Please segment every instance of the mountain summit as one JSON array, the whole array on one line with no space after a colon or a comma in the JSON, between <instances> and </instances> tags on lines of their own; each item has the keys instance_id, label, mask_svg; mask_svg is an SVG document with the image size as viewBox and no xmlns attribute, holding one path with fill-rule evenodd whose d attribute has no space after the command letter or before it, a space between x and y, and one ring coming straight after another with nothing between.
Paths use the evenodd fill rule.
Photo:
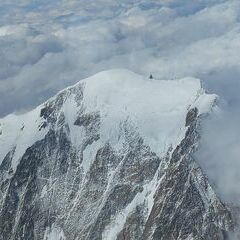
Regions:
<instances>
[{"instance_id":1,"label":"mountain summit","mask_svg":"<svg viewBox=\"0 0 240 240\"><path fill-rule=\"evenodd\" d=\"M228 209L217 197L204 174L192 156L197 149L200 137L199 127L204 115L210 112L215 103L217 95L208 94L201 88L200 79L188 78L176 80L157 80L146 78L127 70L119 69L99 73L63 90L43 104L31 111L21 115L11 114L0 120L0 240L7 240L158 240L186 240L194 239L217 240L226 239L226 232L232 229L232 217Z\"/></svg>"}]
</instances>

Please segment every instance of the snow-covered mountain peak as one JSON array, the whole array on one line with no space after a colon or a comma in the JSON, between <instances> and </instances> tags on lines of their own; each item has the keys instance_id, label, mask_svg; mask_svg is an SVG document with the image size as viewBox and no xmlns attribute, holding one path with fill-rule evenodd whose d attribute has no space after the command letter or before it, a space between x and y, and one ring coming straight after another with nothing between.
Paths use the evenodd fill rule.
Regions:
<instances>
[{"instance_id":1,"label":"snow-covered mountain peak","mask_svg":"<svg viewBox=\"0 0 240 240\"><path fill-rule=\"evenodd\" d=\"M223 203L219 200L193 157L198 145L200 137L198 129L201 114L209 112L215 101L216 95L206 94L198 79L190 78L175 80L156 80L147 78L126 70L119 69L101 72L61 91L49 100L28 113L20 115L11 114L0 120L0 231L4 237L0 239L73 240L119 240L130 239L158 240L173 239L200 239L213 240L224 239L225 231L232 230L232 215Z\"/></svg>"},{"instance_id":2,"label":"snow-covered mountain peak","mask_svg":"<svg viewBox=\"0 0 240 240\"><path fill-rule=\"evenodd\" d=\"M208 112L214 101L217 95L207 95L201 87L200 80L193 78L187 78L176 80L161 80L149 79L129 71L121 70L113 70L102 72L94 76L83 81L85 85L83 97L83 101L87 112L93 112L100 111L102 120L101 135L106 141L110 140L118 142L116 130L121 122L127 119L134 124L141 136L144 136L145 142L151 146L153 151L158 153L165 152L169 146L178 144L185 134L185 120L187 112L191 108L198 107L199 114Z\"/></svg>"},{"instance_id":3,"label":"snow-covered mountain peak","mask_svg":"<svg viewBox=\"0 0 240 240\"><path fill-rule=\"evenodd\" d=\"M69 126L71 138L76 148L84 134L83 130L74 124L78 117L80 111L86 114L98 113L100 117L100 141L104 144L107 142L111 142L113 146L119 146L119 142L121 126L126 121L137 129L137 131L144 139L145 143L149 145L153 151L160 155L165 154L170 146L176 147L184 136L186 130L185 123L186 114L190 108L197 107L200 114L206 112L211 108L216 96L206 94L201 87L200 80L192 78L186 78L178 80L160 80L150 79L124 69L118 69L101 72L59 92L57 95L35 109L25 114L19 115L11 114L0 120L0 139L1 147L0 156L1 162L9 151L14 150L14 155L12 163L13 169L16 169L17 163L20 157L24 154L25 150L37 141L43 138L49 129L57 127L56 123L60 118L64 116L65 121ZM43 112L47 105L49 113ZM43 118L44 113L46 118L50 117L48 120Z\"/></svg>"}]
</instances>

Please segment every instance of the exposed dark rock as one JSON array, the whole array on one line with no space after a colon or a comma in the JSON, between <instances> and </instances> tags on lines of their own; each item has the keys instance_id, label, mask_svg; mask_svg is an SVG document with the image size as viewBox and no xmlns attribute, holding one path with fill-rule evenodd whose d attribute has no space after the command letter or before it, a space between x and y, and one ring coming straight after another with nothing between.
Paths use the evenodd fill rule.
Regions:
<instances>
[{"instance_id":1,"label":"exposed dark rock","mask_svg":"<svg viewBox=\"0 0 240 240\"><path fill-rule=\"evenodd\" d=\"M39 127L39 131L40 131L45 128L47 127L47 122L45 120Z\"/></svg>"},{"instance_id":2,"label":"exposed dark rock","mask_svg":"<svg viewBox=\"0 0 240 240\"><path fill-rule=\"evenodd\" d=\"M78 118L75 122L74 124L80 126L88 127L90 124L98 122L99 124L100 122L100 117L99 113L94 113L90 114L91 113L87 114L84 114L78 117Z\"/></svg>"},{"instance_id":3,"label":"exposed dark rock","mask_svg":"<svg viewBox=\"0 0 240 240\"><path fill-rule=\"evenodd\" d=\"M198 110L195 106L195 108L190 109L187 114L186 118L186 122L185 125L188 126L195 120L196 120L196 119L198 115Z\"/></svg>"}]
</instances>

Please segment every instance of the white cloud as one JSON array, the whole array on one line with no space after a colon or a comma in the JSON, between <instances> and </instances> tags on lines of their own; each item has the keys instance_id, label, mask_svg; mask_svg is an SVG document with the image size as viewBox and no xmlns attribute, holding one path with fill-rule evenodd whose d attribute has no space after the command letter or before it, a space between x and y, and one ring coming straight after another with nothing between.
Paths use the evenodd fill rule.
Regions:
<instances>
[{"instance_id":1,"label":"white cloud","mask_svg":"<svg viewBox=\"0 0 240 240\"><path fill-rule=\"evenodd\" d=\"M222 198L222 199L226 201L234 204L239 203L240 193L239 187L240 181L240 158L239 160L240 152L240 130L237 126L239 125L240 119L240 115L235 112L231 111L227 111L220 114L218 113L205 123L204 128L204 133L202 139L201 145L202 151L198 152L197 156L199 160L200 165L204 168L206 174L209 176L210 180L215 187L215 188Z\"/></svg>"}]
</instances>

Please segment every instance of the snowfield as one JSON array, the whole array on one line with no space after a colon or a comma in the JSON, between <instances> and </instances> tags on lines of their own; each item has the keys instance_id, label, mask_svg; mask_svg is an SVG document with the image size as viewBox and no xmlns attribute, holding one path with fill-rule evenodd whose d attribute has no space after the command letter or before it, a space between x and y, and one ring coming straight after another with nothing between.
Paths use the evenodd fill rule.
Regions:
<instances>
[{"instance_id":1,"label":"snowfield","mask_svg":"<svg viewBox=\"0 0 240 240\"><path fill-rule=\"evenodd\" d=\"M136 128L141 136L144 136L144 141L160 156L166 154L167 150L171 147L175 148L183 138L186 131L185 120L186 114L190 108L197 107L200 114L208 112L214 103L217 96L213 94L206 94L201 87L201 83L199 79L191 78L186 78L175 80L160 80L150 79L124 69L117 69L115 70L103 71L59 92L56 96L50 99L52 101L61 93L68 93L70 89L74 88L80 84L84 85L83 102L86 113L99 112L101 119L100 138L103 143L109 142L118 149L120 142L119 136L121 129L121 124L126 120ZM12 167L15 171L19 160L28 147L32 146L35 142L44 138L49 129L40 127L44 121L40 116L40 112L44 105L44 104L25 114L12 114L0 119L0 160L2 161L9 151L14 150L14 156L12 162ZM62 111L66 117L71 133L72 140L76 146L80 140L82 134L78 127L74 125L79 110L74 98L70 95L62 107Z\"/></svg>"}]
</instances>

